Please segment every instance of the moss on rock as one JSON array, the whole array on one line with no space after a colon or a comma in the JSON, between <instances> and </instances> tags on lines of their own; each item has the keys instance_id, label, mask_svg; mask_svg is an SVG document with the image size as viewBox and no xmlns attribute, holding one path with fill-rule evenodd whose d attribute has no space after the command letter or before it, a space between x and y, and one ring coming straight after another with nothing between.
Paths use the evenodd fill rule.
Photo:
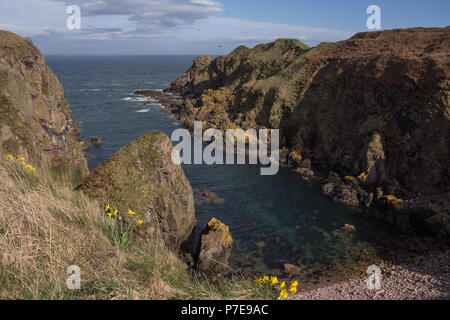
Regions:
<instances>
[{"instance_id":1,"label":"moss on rock","mask_svg":"<svg viewBox=\"0 0 450 320\"><path fill-rule=\"evenodd\" d=\"M119 210L119 215L125 222L129 223L133 220L142 220L140 231L140 237L158 237L170 249L178 249L183 241L189 237L195 224L195 213L193 191L180 166L173 163L171 157L172 146L168 137L160 131L153 131L142 135L136 140L121 149L92 172L85 180L80 187L82 191L98 201L105 207L108 205ZM127 213L131 210L136 214L132 216Z\"/></svg>"}]
</instances>

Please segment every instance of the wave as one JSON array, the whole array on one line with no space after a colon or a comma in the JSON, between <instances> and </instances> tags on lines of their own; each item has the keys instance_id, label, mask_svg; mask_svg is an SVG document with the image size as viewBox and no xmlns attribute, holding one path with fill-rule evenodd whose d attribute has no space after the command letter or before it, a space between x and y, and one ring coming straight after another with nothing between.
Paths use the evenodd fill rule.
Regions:
<instances>
[{"instance_id":1,"label":"wave","mask_svg":"<svg viewBox=\"0 0 450 320\"><path fill-rule=\"evenodd\" d=\"M166 108L161 104L159 103L151 103L147 105L150 105L148 106L160 107L162 109Z\"/></svg>"},{"instance_id":2,"label":"wave","mask_svg":"<svg viewBox=\"0 0 450 320\"><path fill-rule=\"evenodd\" d=\"M141 110L136 111L134 112L141 113L146 113L150 111L150 109L143 109Z\"/></svg>"},{"instance_id":3,"label":"wave","mask_svg":"<svg viewBox=\"0 0 450 320\"><path fill-rule=\"evenodd\" d=\"M145 97L141 96L137 96L135 97L126 97L121 99L122 101L143 102L148 101L149 99Z\"/></svg>"}]
</instances>

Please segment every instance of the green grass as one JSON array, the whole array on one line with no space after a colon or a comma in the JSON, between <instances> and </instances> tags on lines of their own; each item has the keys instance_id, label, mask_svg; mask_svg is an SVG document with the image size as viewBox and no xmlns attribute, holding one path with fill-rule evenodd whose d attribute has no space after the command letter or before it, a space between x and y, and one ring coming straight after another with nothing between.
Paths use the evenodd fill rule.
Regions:
<instances>
[{"instance_id":1,"label":"green grass","mask_svg":"<svg viewBox=\"0 0 450 320\"><path fill-rule=\"evenodd\" d=\"M15 160L8 159L5 154L0 152L0 242L2 259L0 259L0 299L156 299L160 300L175 299L269 299L274 297L254 285L253 279L248 279L237 274L219 283L215 283L200 277L175 254L162 246L159 242L134 238L133 227L119 224L114 220L106 217L98 202L91 200L81 192L74 190L54 177L49 168L39 168L34 172L28 171ZM69 290L66 286L67 277L66 270L69 265L78 265L81 269L81 290Z\"/></svg>"}]
</instances>

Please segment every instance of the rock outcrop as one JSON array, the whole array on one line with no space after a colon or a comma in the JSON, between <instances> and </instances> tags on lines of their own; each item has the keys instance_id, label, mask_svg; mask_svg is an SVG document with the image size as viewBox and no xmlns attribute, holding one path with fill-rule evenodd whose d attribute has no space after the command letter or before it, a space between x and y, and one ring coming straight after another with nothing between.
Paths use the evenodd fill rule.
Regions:
<instances>
[{"instance_id":1,"label":"rock outcrop","mask_svg":"<svg viewBox=\"0 0 450 320\"><path fill-rule=\"evenodd\" d=\"M80 187L83 192L92 198L97 200L105 207L117 208L120 218L124 219L125 224L130 219L143 222L137 229L140 237L159 240L167 247L173 250L179 249L181 243L190 236L196 221L193 191L180 166L173 163L171 158L172 146L170 139L160 131L154 131L145 134L121 149L93 171L84 181ZM132 216L128 214L129 210L133 212Z\"/></svg>"},{"instance_id":2,"label":"rock outcrop","mask_svg":"<svg viewBox=\"0 0 450 320\"><path fill-rule=\"evenodd\" d=\"M195 120L204 121L205 127L230 128L280 128L282 159L297 168L305 158L311 163L311 167L304 165L297 170L309 176L318 172L325 178L333 170L340 178L341 182L325 182L324 192L341 202L373 208L380 217L388 221L399 221L390 217L399 209L415 214L400 214L407 217L402 225L411 227L424 226L435 214L448 214L450 210L450 96L449 75L450 27L442 28L422 28L360 33L345 41L321 44L311 49L299 41L282 39L250 49L242 46L226 56L220 57L208 63L209 59L202 58L183 76L168 88L182 95L185 99L184 104L171 112L179 114L189 128ZM403 205L390 201L389 197L400 199ZM424 229L436 230L436 223Z\"/></svg>"},{"instance_id":3,"label":"rock outcrop","mask_svg":"<svg viewBox=\"0 0 450 320\"><path fill-rule=\"evenodd\" d=\"M200 241L200 247L197 262L197 270L210 277L213 277L219 279L230 273L229 261L233 240L230 234L228 226L213 217L208 223L207 227L203 230Z\"/></svg>"},{"instance_id":4,"label":"rock outcrop","mask_svg":"<svg viewBox=\"0 0 450 320\"><path fill-rule=\"evenodd\" d=\"M63 89L57 78L48 66L39 50L35 48L31 42L7 31L0 31L0 149L17 157L24 157L30 162L37 166L48 162L52 170L60 177L77 185L88 173L85 157L80 144L78 124L72 118L70 108L64 97Z\"/></svg>"}]
</instances>

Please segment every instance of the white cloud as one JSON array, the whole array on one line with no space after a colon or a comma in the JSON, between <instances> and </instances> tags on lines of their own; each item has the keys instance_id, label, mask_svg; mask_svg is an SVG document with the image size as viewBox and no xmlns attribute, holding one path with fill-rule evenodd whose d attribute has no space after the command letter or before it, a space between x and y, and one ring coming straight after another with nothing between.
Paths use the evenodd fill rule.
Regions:
<instances>
[{"instance_id":1,"label":"white cloud","mask_svg":"<svg viewBox=\"0 0 450 320\"><path fill-rule=\"evenodd\" d=\"M219 17L213 16L185 27L176 33L169 31L166 35L171 34L175 36L181 32L183 38L190 37L192 40L214 42L267 42L272 41L278 38L294 38L311 43L317 43L327 41L336 41L345 39L351 36L351 32L340 30L310 27L297 25L255 21L240 19Z\"/></svg>"},{"instance_id":2,"label":"white cloud","mask_svg":"<svg viewBox=\"0 0 450 320\"><path fill-rule=\"evenodd\" d=\"M178 26L192 23L200 19L206 18L212 15L225 12L223 5L219 2L210 0L129 0L125 1L121 0L56 0L67 5L76 4L80 6L83 15L91 17L109 15L120 15L127 16L131 21L135 21L139 30L146 30L150 32L158 31L165 28Z\"/></svg>"},{"instance_id":3,"label":"white cloud","mask_svg":"<svg viewBox=\"0 0 450 320\"><path fill-rule=\"evenodd\" d=\"M297 38L311 45L326 41L335 41L345 39L351 36L350 32L279 23L252 21L221 16L225 9L220 2L211 0L111 0L15 0L7 4L0 2L0 29L6 29L31 38L46 52L53 52L56 47L59 54L64 46L72 46L71 53L78 47L73 43L79 41L80 53L86 53L81 46L89 43L89 47L97 46L99 52L111 53L111 48L117 47L117 53L138 53L134 48L140 48L145 53L184 53L189 54L206 53L217 54L230 51L235 47L242 44L250 46L260 43L273 41L278 38ZM66 21L69 16L66 12L66 5L80 3L82 16L82 30L74 31L66 29Z\"/></svg>"}]
</instances>

